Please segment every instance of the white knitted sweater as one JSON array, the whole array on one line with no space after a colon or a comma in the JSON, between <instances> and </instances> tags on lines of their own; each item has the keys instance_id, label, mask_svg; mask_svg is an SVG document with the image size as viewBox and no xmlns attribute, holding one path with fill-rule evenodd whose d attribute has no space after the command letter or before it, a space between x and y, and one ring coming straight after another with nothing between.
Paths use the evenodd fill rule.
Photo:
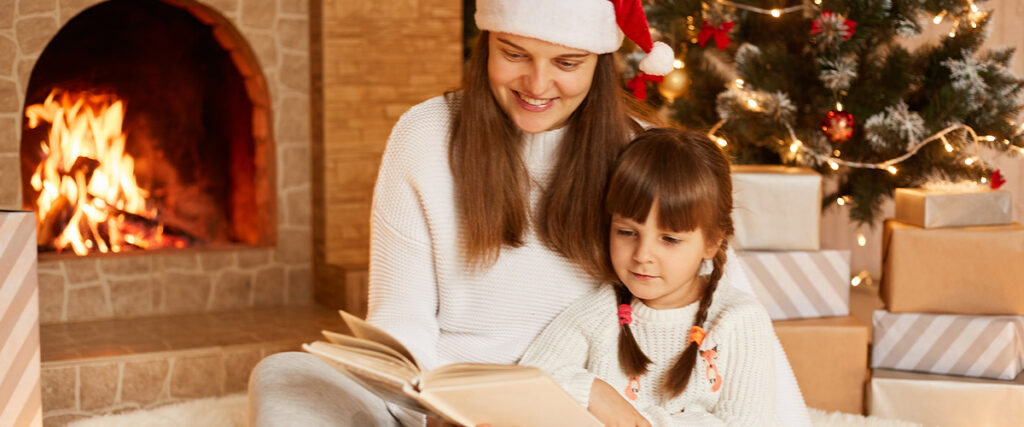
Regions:
<instances>
[{"instance_id":1,"label":"white knitted sweater","mask_svg":"<svg viewBox=\"0 0 1024 427\"><path fill-rule=\"evenodd\" d=\"M549 322L574 300L597 286L597 282L562 255L545 247L532 230L527 233L524 245L518 248L503 247L496 263L484 272L468 272L459 254L460 244L448 150L452 112L442 95L410 108L393 128L382 161L374 193L371 221L368 321L398 338L427 369L458 362L515 364L526 349ZM536 202L541 190L551 179L559 179L553 168L555 154L565 129L526 135L523 157L532 179L532 201ZM790 425L809 425L809 417L781 348L776 342L777 360L781 360L780 404L796 421ZM740 266L731 261L726 267L723 283L736 279L734 285L749 292L750 286Z\"/></svg>"},{"instance_id":2,"label":"white knitted sweater","mask_svg":"<svg viewBox=\"0 0 1024 427\"><path fill-rule=\"evenodd\" d=\"M774 333L768 314L754 297L727 285L720 285L712 301L705 326L707 334L702 344L687 387L679 396L669 398L660 391L671 367L686 348L688 330L693 324L699 303L695 302L683 308L660 310L652 309L634 299L631 328L637 343L651 361L646 374L632 381L624 374L617 357L619 330L615 292L611 286L603 286L577 300L552 322L526 351L520 363L538 367L548 372L582 405L587 405L593 380L598 377L608 383L639 410L654 426L767 425L779 424L775 415L774 363L772 346Z\"/></svg>"}]
</instances>

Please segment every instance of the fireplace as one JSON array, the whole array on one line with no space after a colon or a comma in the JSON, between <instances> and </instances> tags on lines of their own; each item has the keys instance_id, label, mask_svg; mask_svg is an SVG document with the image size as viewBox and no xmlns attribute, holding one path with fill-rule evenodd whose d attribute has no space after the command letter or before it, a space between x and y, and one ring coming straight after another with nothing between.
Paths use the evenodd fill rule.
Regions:
<instances>
[{"instance_id":1,"label":"fireplace","mask_svg":"<svg viewBox=\"0 0 1024 427\"><path fill-rule=\"evenodd\" d=\"M0 62L18 63L19 146L11 153L0 143L0 162L17 155L17 206L0 190L0 207L50 211L37 214L40 225L40 317L44 324L310 303L312 299L312 268L308 12L306 3L241 0L202 2L191 0L86 0L43 5L21 3L13 18L20 48L10 52L0 49Z\"/></svg>"},{"instance_id":2,"label":"fireplace","mask_svg":"<svg viewBox=\"0 0 1024 427\"><path fill-rule=\"evenodd\" d=\"M239 66L214 35L211 27L200 22L188 10L158 1L112 0L84 11L66 24L50 42L35 64L27 90L25 120L21 146L23 200L26 209L37 211L39 250L85 254L232 244L265 245L273 242L273 198L264 194L272 188L273 176L266 172L270 141L265 135L255 136L254 122L266 123L265 116L254 121L253 114L268 114L265 109L256 111Z\"/></svg>"}]
</instances>

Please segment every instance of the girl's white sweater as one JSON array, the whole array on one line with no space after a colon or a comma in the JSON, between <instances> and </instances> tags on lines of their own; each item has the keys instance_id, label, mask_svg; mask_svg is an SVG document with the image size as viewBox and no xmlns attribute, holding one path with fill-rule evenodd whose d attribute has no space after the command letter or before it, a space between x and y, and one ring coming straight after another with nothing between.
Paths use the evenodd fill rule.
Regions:
<instances>
[{"instance_id":1,"label":"girl's white sweater","mask_svg":"<svg viewBox=\"0 0 1024 427\"><path fill-rule=\"evenodd\" d=\"M651 361L646 374L632 379L625 375L618 360L618 342L620 331L616 298L612 286L606 285L582 297L571 305L549 325L528 349L519 363L538 367L548 372L582 405L587 406L593 379L598 378L608 383L639 410L655 426L769 425L778 424L775 414L774 364L772 347L774 332L767 312L755 298L728 285L720 286L713 297L704 327L707 331L686 389L678 396L669 398L661 389L672 367L687 346L687 338L698 308L698 301L678 309L654 310L635 299L631 305L633 312L630 327L638 345Z\"/></svg>"}]
</instances>

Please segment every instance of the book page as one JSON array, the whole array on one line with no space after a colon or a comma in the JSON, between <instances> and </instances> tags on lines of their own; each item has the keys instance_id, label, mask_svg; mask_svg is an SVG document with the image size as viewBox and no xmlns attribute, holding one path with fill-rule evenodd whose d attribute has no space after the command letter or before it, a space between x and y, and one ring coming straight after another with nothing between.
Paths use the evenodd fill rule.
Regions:
<instances>
[{"instance_id":1,"label":"book page","mask_svg":"<svg viewBox=\"0 0 1024 427\"><path fill-rule=\"evenodd\" d=\"M350 348L356 348L380 353L392 357L397 361L407 366L410 371L418 371L419 369L412 361L408 360L405 356L391 348L377 342L354 337L330 331L324 330L321 331L324 336L330 343Z\"/></svg>"},{"instance_id":2,"label":"book page","mask_svg":"<svg viewBox=\"0 0 1024 427\"><path fill-rule=\"evenodd\" d=\"M547 374L536 368L523 366L516 370L496 370L490 374L477 370L475 376L472 370L459 372L456 368L452 376L441 375L441 379L425 380L421 383L420 397L431 404L439 412L450 414L461 423L469 425L489 424L493 427L513 427L547 425L584 426L601 427L600 422L578 403Z\"/></svg>"},{"instance_id":3,"label":"book page","mask_svg":"<svg viewBox=\"0 0 1024 427\"><path fill-rule=\"evenodd\" d=\"M409 361L418 368L421 367L410 352L398 341L393 337L382 330L357 317L339 309L340 315L355 337L376 342L388 347L394 350L405 357Z\"/></svg>"}]
</instances>

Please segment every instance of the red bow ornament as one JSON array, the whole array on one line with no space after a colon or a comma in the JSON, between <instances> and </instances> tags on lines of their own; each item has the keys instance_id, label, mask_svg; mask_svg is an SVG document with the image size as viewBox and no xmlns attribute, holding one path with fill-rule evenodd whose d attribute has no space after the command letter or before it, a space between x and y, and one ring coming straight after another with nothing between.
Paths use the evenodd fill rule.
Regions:
<instances>
[{"instance_id":1,"label":"red bow ornament","mask_svg":"<svg viewBox=\"0 0 1024 427\"><path fill-rule=\"evenodd\" d=\"M992 175L990 181L990 185L992 189L999 189L1002 185L1006 183L1006 179L1002 177L1001 172L998 168Z\"/></svg>"},{"instance_id":2,"label":"red bow ornament","mask_svg":"<svg viewBox=\"0 0 1024 427\"><path fill-rule=\"evenodd\" d=\"M650 75L639 71L636 76L631 79L627 83L627 88L631 90L635 98L641 101L646 100L646 82L649 81L657 83L663 81L663 76Z\"/></svg>"},{"instance_id":3,"label":"red bow ornament","mask_svg":"<svg viewBox=\"0 0 1024 427\"><path fill-rule=\"evenodd\" d=\"M724 22L716 26L711 25L710 22L705 20L702 25L702 28L698 36L699 46L704 47L707 42L713 37L717 48L720 50L724 50L731 42L727 34L733 29L733 21Z\"/></svg>"}]
</instances>

